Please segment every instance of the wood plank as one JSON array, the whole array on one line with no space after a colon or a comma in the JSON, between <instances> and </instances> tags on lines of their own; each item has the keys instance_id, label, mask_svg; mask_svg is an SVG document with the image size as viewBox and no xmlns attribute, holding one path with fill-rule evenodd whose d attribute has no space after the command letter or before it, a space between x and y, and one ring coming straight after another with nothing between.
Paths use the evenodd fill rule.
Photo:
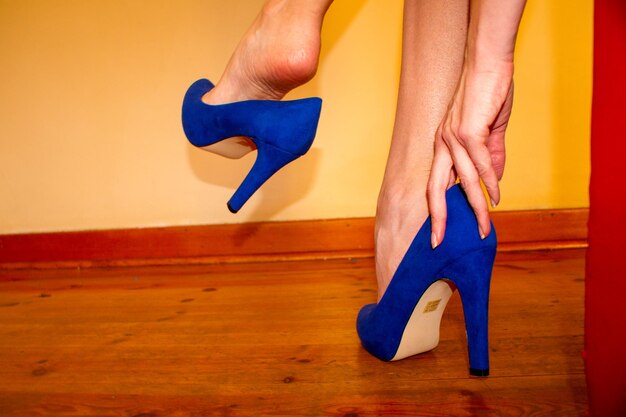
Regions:
<instances>
[{"instance_id":1,"label":"wood plank","mask_svg":"<svg viewBox=\"0 0 626 417\"><path fill-rule=\"evenodd\" d=\"M242 393L228 393L226 388L215 390L214 386L190 387L186 394L95 394L86 387L77 394L30 392L26 393L0 392L0 407L5 417L40 416L105 416L109 417L212 416L279 416L283 417L314 416L361 417L390 416L461 417L488 416L503 417L528 415L582 417L586 412L584 376L557 375L527 378L521 377L502 379L492 378L487 381L471 380L442 380L416 381L399 385L397 380L390 375L386 389L377 389L366 383L360 383L361 393L345 394L342 385L338 384L321 392L312 392L307 385L299 381L277 382L287 387L280 392L260 393L255 389Z\"/></svg>"},{"instance_id":2,"label":"wood plank","mask_svg":"<svg viewBox=\"0 0 626 417\"><path fill-rule=\"evenodd\" d=\"M318 220L156 228L6 235L0 235L0 268L63 268L105 266L206 264L210 263L368 257L373 256L373 218L354 218L352 219ZM586 247L587 209L493 212L493 219L499 238L499 250L505 252L551 249L573 249Z\"/></svg>"},{"instance_id":3,"label":"wood plank","mask_svg":"<svg viewBox=\"0 0 626 417\"><path fill-rule=\"evenodd\" d=\"M457 294L452 299L443 318L440 344L434 351L393 363L380 362L362 350L353 327L359 307L376 299L373 259L364 259L135 268L52 270L5 270L0 272L0 415L103 416L255 416L500 415L586 415L585 383L581 355L583 330L584 252L564 255L553 251L541 257L498 257L493 277L490 310L491 376L486 379L469 378L462 308Z\"/></svg>"}]
</instances>

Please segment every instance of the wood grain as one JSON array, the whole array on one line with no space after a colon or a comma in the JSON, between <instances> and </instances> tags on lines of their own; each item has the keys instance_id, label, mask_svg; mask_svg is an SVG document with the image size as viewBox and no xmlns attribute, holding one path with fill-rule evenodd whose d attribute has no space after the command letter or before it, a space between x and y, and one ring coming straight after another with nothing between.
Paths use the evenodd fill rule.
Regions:
<instances>
[{"instance_id":1,"label":"wood grain","mask_svg":"<svg viewBox=\"0 0 626 417\"><path fill-rule=\"evenodd\" d=\"M373 217L348 219L253 223L239 224L73 232L6 235L0 235L0 268L63 268L105 266L210 264L228 262L247 262L339 258L361 258L373 256ZM493 212L493 221L497 230L500 252L552 249L573 249L586 247L588 209Z\"/></svg>"},{"instance_id":2,"label":"wood grain","mask_svg":"<svg viewBox=\"0 0 626 417\"><path fill-rule=\"evenodd\" d=\"M560 251L498 256L493 278L490 309L491 377L484 379L469 377L462 309L459 297L455 293L443 317L440 345L434 351L394 363L383 363L368 355L360 346L355 330L355 317L362 304L376 301L373 259L331 260L69 270L0 270L0 416L342 416L584 416L587 409L582 358L584 251Z\"/></svg>"}]
</instances>

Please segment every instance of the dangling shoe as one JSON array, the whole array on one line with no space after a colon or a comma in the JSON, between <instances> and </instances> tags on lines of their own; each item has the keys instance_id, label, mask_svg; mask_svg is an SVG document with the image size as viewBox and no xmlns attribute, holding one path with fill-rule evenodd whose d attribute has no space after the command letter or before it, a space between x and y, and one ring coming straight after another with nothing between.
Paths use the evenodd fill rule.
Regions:
<instances>
[{"instance_id":1,"label":"dangling shoe","mask_svg":"<svg viewBox=\"0 0 626 417\"><path fill-rule=\"evenodd\" d=\"M455 185L446 192L447 210L448 214L445 239L435 250L431 246L431 221L430 216L419 231L397 269L387 289L379 303L367 305L362 308L357 319L357 331L365 350L383 361L395 361L430 350L437 346L439 339L439 326L442 315L454 287L458 289L462 300L468 341L470 375L487 376L489 372L488 347L488 304L491 275L497 247L495 228L484 240L480 239L475 215L459 185Z\"/></svg>"},{"instance_id":2,"label":"dangling shoe","mask_svg":"<svg viewBox=\"0 0 626 417\"><path fill-rule=\"evenodd\" d=\"M215 86L209 80L201 79L192 84L185 95L182 110L182 121L185 134L191 143L198 147L207 147L233 137L248 137L258 149L256 161L248 174L227 204L230 211L236 213L259 187L281 168L306 153L311 145L316 133L322 102L320 98L309 98L291 101L253 100L217 105L210 105L203 102L202 97Z\"/></svg>"}]
</instances>

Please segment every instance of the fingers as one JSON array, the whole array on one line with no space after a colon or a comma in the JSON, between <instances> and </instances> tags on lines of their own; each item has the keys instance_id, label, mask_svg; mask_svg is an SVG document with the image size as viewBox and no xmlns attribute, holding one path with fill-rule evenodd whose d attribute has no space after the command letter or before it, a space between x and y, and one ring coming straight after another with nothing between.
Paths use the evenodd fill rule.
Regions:
<instances>
[{"instance_id":1,"label":"fingers","mask_svg":"<svg viewBox=\"0 0 626 417\"><path fill-rule=\"evenodd\" d=\"M491 156L492 166L493 166L499 181L502 179L503 174L506 160L506 156L504 136L504 130L500 130L502 131L492 132L488 140L486 145L489 152Z\"/></svg>"},{"instance_id":2,"label":"fingers","mask_svg":"<svg viewBox=\"0 0 626 417\"><path fill-rule=\"evenodd\" d=\"M503 173L505 158L504 137L511 111L513 86L510 73L474 72L468 75L465 65L459 84L435 137L435 153L428 188L428 202L432 218L433 248L442 243L445 231L446 211L445 192L449 185L451 172L456 172L469 202L475 213L478 224L478 234L484 239L491 231L488 206L481 183L485 186L492 206L495 207L500 201L499 181Z\"/></svg>"},{"instance_id":3,"label":"fingers","mask_svg":"<svg viewBox=\"0 0 626 417\"><path fill-rule=\"evenodd\" d=\"M466 149L456 141L452 140L450 146L452 160L461 184L474 211L478 224L478 233L482 239L489 235L491 226L490 222L489 211L481 185L481 179L475 162ZM498 198L499 196L499 188L498 190ZM497 184L497 177L495 179ZM490 160L488 153L487 156ZM495 172L493 174L495 178Z\"/></svg>"},{"instance_id":4,"label":"fingers","mask_svg":"<svg viewBox=\"0 0 626 417\"><path fill-rule=\"evenodd\" d=\"M491 201L492 208L500 202L499 178L493 165L491 154L483 140L467 137L470 135L465 135L463 141L466 145L465 149L474 167L474 170L467 166L467 170L475 171L484 184ZM459 153L453 150L453 154ZM475 180L478 181L477 177Z\"/></svg>"},{"instance_id":5,"label":"fingers","mask_svg":"<svg viewBox=\"0 0 626 417\"><path fill-rule=\"evenodd\" d=\"M448 114L437 131L435 142L435 151L428 191L429 207L431 212L433 232L433 243L434 247L442 242L445 231L446 210L445 203L445 191L449 183L451 168L455 170L475 214L478 224L478 234L483 239L490 234L491 225L488 206L481 185L481 178L494 206L499 202L500 196L497 174L493 167L491 155L485 143L478 135L470 136L466 130L459 128L459 124L454 123L454 114Z\"/></svg>"},{"instance_id":6,"label":"fingers","mask_svg":"<svg viewBox=\"0 0 626 417\"><path fill-rule=\"evenodd\" d=\"M481 185L481 176L476 163L464 146L459 143L449 129L444 135L445 127L439 129L436 135L433 161L428 186L427 196L432 227L431 244L433 249L443 242L446 227L447 211L445 196L447 190L455 181L457 175L477 218L479 236L483 239L488 236L491 230L489 211ZM497 176L490 163L492 158L485 146L486 154L476 153L480 163L491 167L491 171L483 170L483 175L490 180L495 180L496 184L495 194L499 200L499 188L497 184ZM487 157L488 164L479 159Z\"/></svg>"},{"instance_id":7,"label":"fingers","mask_svg":"<svg viewBox=\"0 0 626 417\"><path fill-rule=\"evenodd\" d=\"M438 132L436 136L434 154L427 192L428 205L431 218L431 226L432 230L431 239L431 245L434 250L444 239L447 216L447 209L445 195L451 181L453 184L456 176L451 175L452 165L452 158L446 145Z\"/></svg>"},{"instance_id":8,"label":"fingers","mask_svg":"<svg viewBox=\"0 0 626 417\"><path fill-rule=\"evenodd\" d=\"M489 209L480 183L481 177L479 170L490 180L495 180L496 188L494 191L499 199L500 195L500 191L497 184L498 180L491 164L491 157L488 150L483 146L485 153L477 147L474 151L474 157L471 156L469 152L456 138L451 131L447 131L442 137L449 149L453 164L468 200L474 211L478 225L478 233L482 239L488 236L491 231L491 223L489 219ZM490 173L488 168L484 167L490 167Z\"/></svg>"}]
</instances>

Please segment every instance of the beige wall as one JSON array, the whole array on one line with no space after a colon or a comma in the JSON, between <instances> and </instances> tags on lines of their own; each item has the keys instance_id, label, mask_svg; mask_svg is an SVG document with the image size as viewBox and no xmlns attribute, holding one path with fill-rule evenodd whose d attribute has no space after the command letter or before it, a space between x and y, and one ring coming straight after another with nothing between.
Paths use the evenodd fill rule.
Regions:
<instances>
[{"instance_id":1,"label":"beige wall","mask_svg":"<svg viewBox=\"0 0 626 417\"><path fill-rule=\"evenodd\" d=\"M233 162L188 146L180 126L180 101L189 83L204 76L217 80L236 43L262 3L257 0L220 1L94 0L0 0L0 233L95 229L278 220L373 216L391 133L399 65L402 1L338 0L328 14L324 29L321 68L313 82L293 92L289 97L322 96L325 102L316 142L308 155L280 172L235 216L227 211L225 203L253 161L254 154ZM508 167L502 184L503 200L499 210L587 206L589 116L591 83L592 0L569 1L529 1L519 40L516 74L516 103L508 137Z\"/></svg>"}]
</instances>

